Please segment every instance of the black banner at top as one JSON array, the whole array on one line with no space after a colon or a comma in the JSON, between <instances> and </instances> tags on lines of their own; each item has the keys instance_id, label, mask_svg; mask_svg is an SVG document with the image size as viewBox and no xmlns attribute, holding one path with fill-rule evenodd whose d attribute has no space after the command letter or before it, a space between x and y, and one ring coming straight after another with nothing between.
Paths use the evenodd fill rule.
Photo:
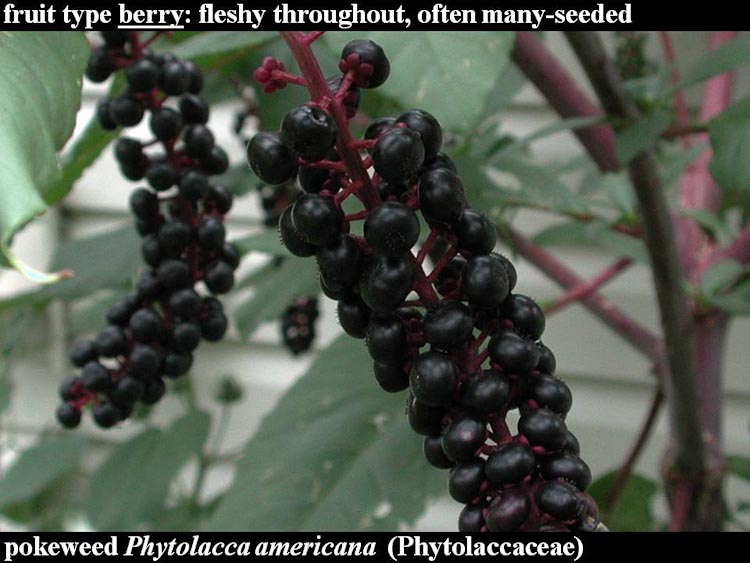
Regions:
<instances>
[{"instance_id":1,"label":"black banner at top","mask_svg":"<svg viewBox=\"0 0 750 563\"><path fill-rule=\"evenodd\" d=\"M7 2L0 2L0 30L101 30L105 29L164 30L376 30L535 30L681 30L732 29L746 25L740 3L714 0L680 4L641 0L547 1L525 0L443 0L439 1L363 0L352 2L337 0L297 0L275 1L260 0L230 1L224 0L181 2L166 0L126 0L119 2L93 2L82 0L48 0L41 2L19 0Z\"/></svg>"}]
</instances>

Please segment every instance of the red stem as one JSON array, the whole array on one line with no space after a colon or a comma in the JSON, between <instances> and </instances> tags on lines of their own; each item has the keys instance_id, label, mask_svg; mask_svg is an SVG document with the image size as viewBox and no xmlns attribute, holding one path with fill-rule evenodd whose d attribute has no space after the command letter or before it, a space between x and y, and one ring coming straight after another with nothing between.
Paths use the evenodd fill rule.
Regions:
<instances>
[{"instance_id":1,"label":"red stem","mask_svg":"<svg viewBox=\"0 0 750 563\"><path fill-rule=\"evenodd\" d=\"M355 193L369 210L381 204L378 191L373 186L358 153L350 148L353 140L349 131L347 118L343 107L342 100L334 98L310 45L309 35L302 32L289 31L280 33L293 55L307 84L308 89L314 102L325 108L338 126L337 141L336 145L339 155L356 187Z\"/></svg>"},{"instance_id":2,"label":"red stem","mask_svg":"<svg viewBox=\"0 0 750 563\"><path fill-rule=\"evenodd\" d=\"M660 31L659 35L666 60L670 63L672 70L670 77L672 85L675 86L679 83L679 74L673 44L668 31ZM687 106L684 96L684 93L680 90L676 90L673 98L675 111L677 118L677 122L680 127L686 127L689 122ZM692 145L689 138L683 136L682 141L684 147L688 148Z\"/></svg>"},{"instance_id":3,"label":"red stem","mask_svg":"<svg viewBox=\"0 0 750 563\"><path fill-rule=\"evenodd\" d=\"M556 313L572 303L580 300L591 295L626 269L632 264L632 260L628 258L621 258L597 275L579 285L575 286L569 290L548 307L545 308L545 312L549 315Z\"/></svg>"},{"instance_id":4,"label":"red stem","mask_svg":"<svg viewBox=\"0 0 750 563\"><path fill-rule=\"evenodd\" d=\"M708 148L690 164L682 177L680 189L680 208L687 210L701 210L714 211L719 207L721 192L713 180L708 169L708 165L712 157L712 151ZM695 222L684 216L675 218L677 225L677 237L680 259L688 280L692 283L697 283L702 273L710 262L715 250L715 244ZM732 74L726 73L708 80L705 85L700 117L701 122L706 122L725 109L730 102L732 87ZM714 32L711 37L711 48L715 49L736 37L736 32ZM706 142L707 133L697 135L699 142Z\"/></svg>"},{"instance_id":5,"label":"red stem","mask_svg":"<svg viewBox=\"0 0 750 563\"><path fill-rule=\"evenodd\" d=\"M553 108L564 118L577 117L598 117L604 115L600 107L587 96L578 86L577 82L546 48L533 32L517 32L511 58L515 63L544 96ZM615 137L612 128L607 125L595 125L590 127L575 130L574 133L600 168L604 171L615 171L619 169L615 148Z\"/></svg>"},{"instance_id":6,"label":"red stem","mask_svg":"<svg viewBox=\"0 0 750 563\"><path fill-rule=\"evenodd\" d=\"M637 350L647 357L660 363L661 349L660 339L620 309L610 301L597 293L593 293L582 299L581 303L613 330L620 335ZM551 254L534 244L525 237L512 229L507 229L513 244L517 251L559 285L568 290L586 282L580 278L571 270Z\"/></svg>"},{"instance_id":7,"label":"red stem","mask_svg":"<svg viewBox=\"0 0 750 563\"><path fill-rule=\"evenodd\" d=\"M654 428L659 413L664 402L664 393L660 386L655 393L651 404L641 429L626 459L619 470L613 483L605 499L603 508L606 512L611 513L617 505L631 475L634 467Z\"/></svg>"}]
</instances>

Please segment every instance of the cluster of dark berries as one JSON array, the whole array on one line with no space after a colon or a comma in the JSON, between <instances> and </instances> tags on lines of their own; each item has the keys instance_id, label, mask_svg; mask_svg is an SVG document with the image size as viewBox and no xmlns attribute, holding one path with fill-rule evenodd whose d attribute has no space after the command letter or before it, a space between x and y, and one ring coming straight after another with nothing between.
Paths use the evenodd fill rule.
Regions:
<instances>
[{"instance_id":1,"label":"cluster of dark berries","mask_svg":"<svg viewBox=\"0 0 750 563\"><path fill-rule=\"evenodd\" d=\"M293 299L284 312L281 319L281 333L284 344L294 355L298 355L309 350L316 336L316 330L315 323L319 315L317 298L298 297Z\"/></svg>"},{"instance_id":2,"label":"cluster of dark berries","mask_svg":"<svg viewBox=\"0 0 750 563\"><path fill-rule=\"evenodd\" d=\"M291 353L296 356L309 350L316 336L315 324L319 315L317 299L308 297L293 297L280 318L282 342ZM284 184L274 185L261 182L257 185L257 192L264 215L263 222L266 227L276 228L282 212L293 203L302 192L294 180ZM232 132L246 146L249 140L244 133L248 119L257 115L257 100L252 86L246 85L238 89L241 97L245 103L245 107L236 114ZM283 257L276 260L278 267L283 263Z\"/></svg>"},{"instance_id":3,"label":"cluster of dark berries","mask_svg":"<svg viewBox=\"0 0 750 563\"><path fill-rule=\"evenodd\" d=\"M466 505L459 518L459 529L464 532L529 530L590 529L596 521L596 504L585 492L592 478L588 467L579 457L579 445L564 423L572 398L568 386L555 376L555 356L540 340L546 323L542 310L531 298L515 292L517 271L506 258L493 252L497 242L494 224L468 204L453 161L441 152L442 132L438 121L425 111L415 109L371 122L362 140L352 139L348 128L350 89L376 87L387 79L390 67L382 48L370 41L352 41L342 51L337 89L321 76L304 35L287 34L287 42L296 41L297 56L312 103L290 110L277 133L258 133L248 145L249 166L267 183L283 183L298 175L305 193L280 216L279 227L282 239L291 254L316 257L323 293L338 301L339 322L349 335L364 339L373 361L375 380L388 393L409 389L408 418L413 429L424 437L424 455L433 466L450 470L448 486L452 498ZM365 210L345 216L340 204L351 195L362 201ZM429 272L424 270L427 256L439 240L445 249ZM412 251L421 235L418 212L430 228L418 252ZM505 419L513 409L521 414L516 433L511 431ZM364 237L351 234L351 222L364 220ZM281 80L269 71L263 78Z\"/></svg>"},{"instance_id":4,"label":"cluster of dark berries","mask_svg":"<svg viewBox=\"0 0 750 563\"><path fill-rule=\"evenodd\" d=\"M199 94L203 81L201 72L191 63L169 55L153 55L146 50L137 33L104 32L104 44L93 49L87 73L92 80L103 81L116 69L124 69L127 86L120 96L101 100L97 115L104 129L136 125L147 113L154 140L146 143L122 136L115 144L115 154L125 176L132 180L146 179L148 186L135 189L130 196L130 208L135 217L136 229L142 237L141 250L147 268L140 273L133 291L110 307L106 315L108 325L92 339L77 343L71 351L70 361L82 371L64 381L59 392L63 401L57 411L58 421L67 428L79 425L84 405L90 405L94 421L101 427L110 427L129 416L137 402L153 405L165 392L164 378L179 378L191 369L193 353L202 340L217 341L224 336L228 323L221 304L213 295L225 294L232 288L240 257L234 246L227 241L223 218L232 206L232 195L225 188L211 183L209 176L225 172L228 164L226 153L214 143L213 135L206 125L210 108ZM145 148L159 146L161 153L146 154ZM176 109L167 105L172 96L179 96Z\"/></svg>"}]
</instances>

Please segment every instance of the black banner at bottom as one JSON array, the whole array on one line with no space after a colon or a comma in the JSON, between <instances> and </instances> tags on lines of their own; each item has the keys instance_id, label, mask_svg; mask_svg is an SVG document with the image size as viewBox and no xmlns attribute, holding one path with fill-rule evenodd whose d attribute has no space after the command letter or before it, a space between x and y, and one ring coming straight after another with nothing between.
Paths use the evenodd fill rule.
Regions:
<instances>
[{"instance_id":1,"label":"black banner at bottom","mask_svg":"<svg viewBox=\"0 0 750 563\"><path fill-rule=\"evenodd\" d=\"M13 563L35 560L53 559L146 561L159 562L213 560L285 560L291 558L314 561L391 561L395 562L422 561L428 562L466 560L549 561L604 561L606 557L651 557L656 550L667 550L672 558L682 555L714 557L718 550L729 552L735 545L739 551L748 544L748 534L597 533L593 534L493 534L473 535L454 533L189 533L0 533L2 562Z\"/></svg>"}]
</instances>

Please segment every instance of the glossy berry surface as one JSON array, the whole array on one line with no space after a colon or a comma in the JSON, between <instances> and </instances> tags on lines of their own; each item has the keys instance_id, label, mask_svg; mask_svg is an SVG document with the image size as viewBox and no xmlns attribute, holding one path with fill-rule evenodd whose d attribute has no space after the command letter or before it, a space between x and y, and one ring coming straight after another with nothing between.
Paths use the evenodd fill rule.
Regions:
<instances>
[{"instance_id":1,"label":"glossy berry surface","mask_svg":"<svg viewBox=\"0 0 750 563\"><path fill-rule=\"evenodd\" d=\"M293 152L282 140L280 135L275 133L258 133L251 140L247 148L247 158L253 172L264 182L274 185L280 185L294 178L297 172L297 161Z\"/></svg>"},{"instance_id":2,"label":"glossy berry surface","mask_svg":"<svg viewBox=\"0 0 750 563\"><path fill-rule=\"evenodd\" d=\"M369 214L364 224L364 234L367 241L374 251L385 256L401 256L410 250L418 240L420 229L419 222L413 210L400 202L385 202Z\"/></svg>"},{"instance_id":3,"label":"glossy berry surface","mask_svg":"<svg viewBox=\"0 0 750 563\"><path fill-rule=\"evenodd\" d=\"M387 181L396 183L407 180L418 172L424 161L425 151L419 134L408 129L400 128L394 128L377 139L373 151L373 165L376 172Z\"/></svg>"},{"instance_id":4,"label":"glossy berry surface","mask_svg":"<svg viewBox=\"0 0 750 563\"><path fill-rule=\"evenodd\" d=\"M390 75L390 63L382 47L370 40L355 40L348 43L342 50L340 68L351 68L356 71L357 85L366 88L376 88L382 85Z\"/></svg>"},{"instance_id":5,"label":"glossy berry surface","mask_svg":"<svg viewBox=\"0 0 750 563\"><path fill-rule=\"evenodd\" d=\"M290 149L302 159L312 162L322 160L333 147L336 140L337 127L329 115L318 106L304 105L296 108L287 113L281 125L281 139Z\"/></svg>"}]
</instances>

